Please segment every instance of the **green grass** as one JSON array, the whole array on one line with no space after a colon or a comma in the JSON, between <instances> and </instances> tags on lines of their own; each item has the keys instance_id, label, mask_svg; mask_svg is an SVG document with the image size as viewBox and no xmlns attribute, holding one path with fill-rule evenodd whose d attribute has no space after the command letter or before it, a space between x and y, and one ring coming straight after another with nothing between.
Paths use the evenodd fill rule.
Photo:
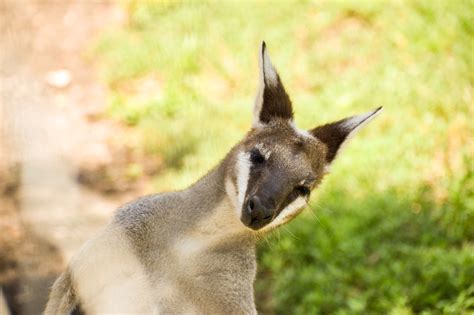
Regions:
<instances>
[{"instance_id":1,"label":"green grass","mask_svg":"<svg viewBox=\"0 0 474 315\"><path fill-rule=\"evenodd\" d=\"M257 52L260 41L265 38L274 62L293 101L298 125L305 128L382 106L385 112L356 136L333 165L332 171L311 202L311 209L261 244L259 251L260 268L257 284L257 302L262 312L281 314L391 314L432 313L460 314L474 311L474 80L474 1L373 1L272 3L268 2L205 3L192 1L184 3L124 2L129 18L122 28L105 32L90 54L102 64L104 81L109 85L110 101L108 115L132 127L139 139L138 148L163 159L166 167L153 181L157 190L181 188L193 182L219 161L250 126L252 106L258 79Z\"/></svg>"}]
</instances>

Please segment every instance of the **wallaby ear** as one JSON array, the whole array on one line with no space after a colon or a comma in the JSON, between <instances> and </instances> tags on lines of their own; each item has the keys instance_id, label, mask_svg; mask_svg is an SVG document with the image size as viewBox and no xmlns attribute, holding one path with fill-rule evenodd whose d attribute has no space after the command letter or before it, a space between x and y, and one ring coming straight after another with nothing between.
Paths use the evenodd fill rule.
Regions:
<instances>
[{"instance_id":1,"label":"wallaby ear","mask_svg":"<svg viewBox=\"0 0 474 315\"><path fill-rule=\"evenodd\" d=\"M310 130L310 133L327 145L328 149L326 157L326 161L328 164L332 162L336 156L338 151L343 143L347 140L359 129L371 120L381 112L382 107L380 107L371 112L346 118L345 119L317 127L314 129Z\"/></svg>"},{"instance_id":2,"label":"wallaby ear","mask_svg":"<svg viewBox=\"0 0 474 315\"><path fill-rule=\"evenodd\" d=\"M272 119L279 118L290 120L293 118L292 107L290 99L286 92L278 74L271 61L267 51L265 42L262 42L260 52L259 64L260 68L260 84L254 109L254 126L262 123L264 124L269 123Z\"/></svg>"}]
</instances>

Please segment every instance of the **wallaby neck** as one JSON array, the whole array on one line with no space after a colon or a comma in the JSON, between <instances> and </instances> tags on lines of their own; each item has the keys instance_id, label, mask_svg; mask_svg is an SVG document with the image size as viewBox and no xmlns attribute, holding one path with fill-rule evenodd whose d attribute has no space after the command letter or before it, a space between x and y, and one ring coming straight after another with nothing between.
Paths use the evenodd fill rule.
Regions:
<instances>
[{"instance_id":1,"label":"wallaby neck","mask_svg":"<svg viewBox=\"0 0 474 315\"><path fill-rule=\"evenodd\" d=\"M223 199L227 197L224 187L225 187L225 178L226 174L225 165L225 160L224 160L212 169L205 175L184 191L188 194L193 194L193 199L197 202L201 199L208 202L214 202L218 203Z\"/></svg>"},{"instance_id":2,"label":"wallaby neck","mask_svg":"<svg viewBox=\"0 0 474 315\"><path fill-rule=\"evenodd\" d=\"M197 231L199 233L222 239L232 239L239 243L253 241L254 237L252 232L241 223L234 203L229 197L226 192L225 184L227 176L227 159L225 159L199 180L183 192L186 194L186 199L190 201L190 207L191 211L199 211L201 217Z\"/></svg>"}]
</instances>

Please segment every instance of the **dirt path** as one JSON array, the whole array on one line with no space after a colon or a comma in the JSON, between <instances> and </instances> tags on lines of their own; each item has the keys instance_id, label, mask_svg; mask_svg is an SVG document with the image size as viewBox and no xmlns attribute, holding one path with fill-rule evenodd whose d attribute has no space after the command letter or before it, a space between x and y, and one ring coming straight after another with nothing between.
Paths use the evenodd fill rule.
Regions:
<instances>
[{"instance_id":1,"label":"dirt path","mask_svg":"<svg viewBox=\"0 0 474 315\"><path fill-rule=\"evenodd\" d=\"M0 237L0 282L12 313L35 314L41 312L50 283L62 266L78 248L86 240L105 224L122 199L115 198L111 199L85 189L77 183L77 167L85 160L99 163L112 158L106 144L107 135L113 130L110 122L89 119L102 111L106 103L104 89L98 82L93 65L85 61L82 57L86 47L103 27L120 22L123 15L119 8L111 3L86 1L48 2L0 0L0 63L0 162L0 181L7 182L4 176L9 176L13 189L6 187L0 195L0 229L12 235ZM31 268L40 270L42 264L56 264L56 267L49 266L44 274L35 278ZM42 244L37 246L30 246L22 258L20 247L28 246L28 242ZM29 263L32 258L35 262L34 267ZM36 284L31 286L31 276Z\"/></svg>"}]
</instances>

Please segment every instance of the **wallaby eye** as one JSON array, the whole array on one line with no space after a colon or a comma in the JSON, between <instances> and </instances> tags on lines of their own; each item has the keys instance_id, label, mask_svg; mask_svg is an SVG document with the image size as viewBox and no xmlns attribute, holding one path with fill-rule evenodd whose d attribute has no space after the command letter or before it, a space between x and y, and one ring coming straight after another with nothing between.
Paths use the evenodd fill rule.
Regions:
<instances>
[{"instance_id":1,"label":"wallaby eye","mask_svg":"<svg viewBox=\"0 0 474 315\"><path fill-rule=\"evenodd\" d=\"M258 149L255 148L250 151L250 159L252 163L257 164L261 164L265 162L265 158Z\"/></svg>"},{"instance_id":2,"label":"wallaby eye","mask_svg":"<svg viewBox=\"0 0 474 315\"><path fill-rule=\"evenodd\" d=\"M310 188L306 186L300 185L296 187L296 190L300 195L305 196L309 195L310 193Z\"/></svg>"}]
</instances>

